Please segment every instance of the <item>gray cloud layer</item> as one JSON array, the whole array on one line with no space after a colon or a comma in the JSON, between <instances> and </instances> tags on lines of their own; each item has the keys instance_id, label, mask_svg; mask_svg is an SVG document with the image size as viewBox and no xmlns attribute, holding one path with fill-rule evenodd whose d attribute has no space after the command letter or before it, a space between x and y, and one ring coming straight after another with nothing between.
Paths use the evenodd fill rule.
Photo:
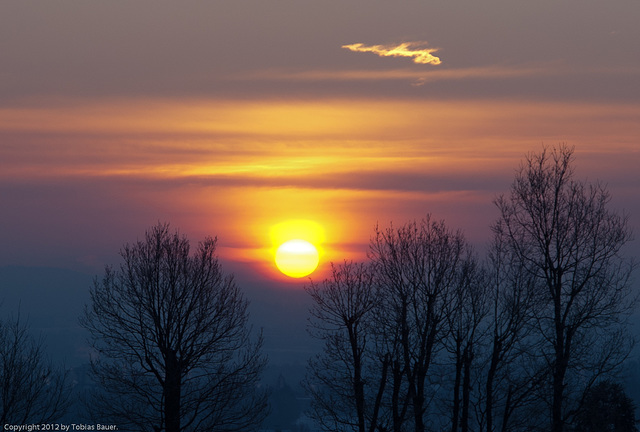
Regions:
<instances>
[{"instance_id":1,"label":"gray cloud layer","mask_svg":"<svg viewBox=\"0 0 640 432\"><path fill-rule=\"evenodd\" d=\"M3 65L0 74L0 97L5 101L44 96L106 97L117 96L227 96L236 97L349 94L385 97L391 95L430 97L502 97L583 98L639 100L638 90L633 90L640 64L640 28L636 22L640 7L637 1L621 0L614 9L604 2L580 2L575 0L559 3L548 0L520 6L505 0L436 4L420 1L372 6L364 0L346 3L336 0L314 3L287 0L236 2L214 2L195 0L187 3L123 2L79 2L63 0L2 3L0 17L0 53ZM449 73L476 68L521 69L527 65L563 64L563 70L572 72L557 79L534 75L481 87L468 76L464 85L442 85L424 90L402 83L351 83L347 88L339 82L310 83L237 82L237 74L258 73L274 69L300 72L332 70L345 74L361 70L383 73L389 65L373 56L355 56L340 47L351 41L363 41L359 49L381 50L371 44L401 39L428 40L441 48L437 55L445 59ZM618 73L599 73L594 66ZM579 71L591 71L586 76Z\"/></svg>"}]
</instances>

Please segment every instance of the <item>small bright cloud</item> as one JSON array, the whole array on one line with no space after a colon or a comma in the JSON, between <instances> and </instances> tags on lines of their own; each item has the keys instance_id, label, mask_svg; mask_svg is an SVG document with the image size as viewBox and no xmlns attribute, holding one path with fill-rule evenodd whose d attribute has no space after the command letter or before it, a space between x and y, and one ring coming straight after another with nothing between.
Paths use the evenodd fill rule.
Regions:
<instances>
[{"instance_id":1,"label":"small bright cloud","mask_svg":"<svg viewBox=\"0 0 640 432\"><path fill-rule=\"evenodd\" d=\"M369 46L359 43L347 45L341 47L356 52L371 52L382 57L408 57L413 58L413 62L419 64L425 64L440 65L442 60L438 57L431 54L437 52L439 48L424 48L425 42L405 42L398 45L375 45Z\"/></svg>"}]
</instances>

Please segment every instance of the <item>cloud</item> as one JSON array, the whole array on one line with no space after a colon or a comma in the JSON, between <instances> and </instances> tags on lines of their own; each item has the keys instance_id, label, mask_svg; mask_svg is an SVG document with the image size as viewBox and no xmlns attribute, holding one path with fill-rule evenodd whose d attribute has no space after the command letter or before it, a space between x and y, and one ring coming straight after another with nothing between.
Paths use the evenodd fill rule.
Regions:
<instances>
[{"instance_id":1,"label":"cloud","mask_svg":"<svg viewBox=\"0 0 640 432\"><path fill-rule=\"evenodd\" d=\"M502 79L537 76L560 75L565 71L547 65L531 66L524 66L490 66L454 69L426 70L404 69L376 70L319 70L297 71L269 70L236 75L233 79L240 80L306 81L381 81L404 80L415 80L418 86L427 82L460 80L495 79Z\"/></svg>"},{"instance_id":2,"label":"cloud","mask_svg":"<svg viewBox=\"0 0 640 432\"><path fill-rule=\"evenodd\" d=\"M427 42L405 42L398 45L379 45L367 46L361 43L345 45L341 47L351 51L358 52L371 52L382 57L408 57L413 58L413 62L419 64L428 64L437 65L441 64L440 58L431 54L437 52L439 48L421 48Z\"/></svg>"}]
</instances>

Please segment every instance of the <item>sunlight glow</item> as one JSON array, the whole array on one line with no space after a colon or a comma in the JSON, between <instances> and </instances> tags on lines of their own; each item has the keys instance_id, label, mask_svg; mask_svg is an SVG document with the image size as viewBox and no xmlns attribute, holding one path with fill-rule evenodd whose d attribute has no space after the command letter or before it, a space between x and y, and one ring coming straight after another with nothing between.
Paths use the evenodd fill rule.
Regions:
<instances>
[{"instance_id":1,"label":"sunlight glow","mask_svg":"<svg viewBox=\"0 0 640 432\"><path fill-rule=\"evenodd\" d=\"M221 256L234 265L241 263L267 279L299 286L275 269L274 259L278 247L287 240L302 239L317 247L320 262L312 277L329 277L329 262L365 258L372 227L430 212L465 230L480 242L493 218L491 202L496 192L505 189L522 155L544 143L579 143L580 168L620 184L629 184L628 175L637 171L638 104L570 103L535 101L473 100L466 101L327 99L315 101L285 100L262 101L186 100L178 102L136 99L12 108L0 107L0 132L7 142L0 150L0 179L6 194L26 194L30 190L12 185L49 184L54 191L72 187L76 194L51 195L51 208L60 209L74 205L81 193L90 208L101 209L85 216L90 219L131 204L133 222L154 221L160 216L193 232L193 236L220 235ZM38 225L40 209L27 200L14 209L18 219L33 215L32 224ZM613 152L627 155L614 162ZM104 191L109 200L94 191Z\"/></svg>"},{"instance_id":2,"label":"sunlight glow","mask_svg":"<svg viewBox=\"0 0 640 432\"><path fill-rule=\"evenodd\" d=\"M277 247L286 241L294 239L301 239L317 246L321 244L325 241L325 235L323 227L319 223L309 220L298 219L296 220L289 220L276 224L271 228L270 233L272 245Z\"/></svg>"}]
</instances>

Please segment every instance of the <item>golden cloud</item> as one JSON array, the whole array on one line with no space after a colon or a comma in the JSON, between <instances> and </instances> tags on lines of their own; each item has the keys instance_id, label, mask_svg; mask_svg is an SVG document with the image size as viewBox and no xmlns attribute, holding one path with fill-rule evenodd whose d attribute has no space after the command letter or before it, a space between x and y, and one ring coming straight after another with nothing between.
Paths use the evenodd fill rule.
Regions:
<instances>
[{"instance_id":1,"label":"golden cloud","mask_svg":"<svg viewBox=\"0 0 640 432\"><path fill-rule=\"evenodd\" d=\"M408 57L413 58L413 62L419 64L428 64L437 65L441 64L440 58L431 54L437 52L439 48L424 48L425 42L405 42L398 45L377 45L369 46L359 43L344 45L341 47L351 51L358 52L370 52L382 57Z\"/></svg>"}]
</instances>

